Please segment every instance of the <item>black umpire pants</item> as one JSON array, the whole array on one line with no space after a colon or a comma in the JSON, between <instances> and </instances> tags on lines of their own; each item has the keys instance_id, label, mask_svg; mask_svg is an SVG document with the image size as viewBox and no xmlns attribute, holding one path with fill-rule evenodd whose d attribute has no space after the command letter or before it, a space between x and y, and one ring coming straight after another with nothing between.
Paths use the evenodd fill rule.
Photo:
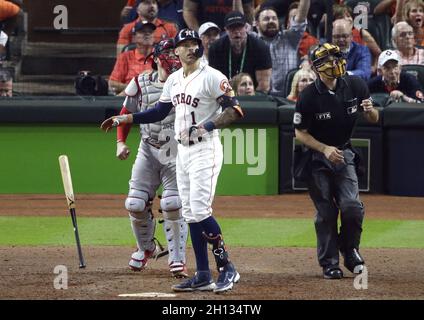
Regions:
<instances>
[{"instance_id":1,"label":"black umpire pants","mask_svg":"<svg viewBox=\"0 0 424 320\"><path fill-rule=\"evenodd\" d=\"M339 266L339 251L346 252L354 248L359 249L364 213L363 205L359 198L358 181L354 161L355 154L349 149L345 149L344 152L345 163L336 165L327 160L322 153L313 152L311 161L311 177L308 182L309 194L317 210L315 218L315 227L317 238L317 251L319 264L324 268ZM337 222L339 210L341 214L341 223L340 232L338 232Z\"/></svg>"}]
</instances>

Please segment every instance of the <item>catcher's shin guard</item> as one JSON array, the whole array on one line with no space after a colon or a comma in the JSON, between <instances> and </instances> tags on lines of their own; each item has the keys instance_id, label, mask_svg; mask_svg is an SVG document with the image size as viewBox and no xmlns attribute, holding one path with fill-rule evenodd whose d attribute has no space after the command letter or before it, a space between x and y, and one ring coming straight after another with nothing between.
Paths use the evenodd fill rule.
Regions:
<instances>
[{"instance_id":1,"label":"catcher's shin guard","mask_svg":"<svg viewBox=\"0 0 424 320\"><path fill-rule=\"evenodd\" d=\"M208 243L212 244L212 252L214 256L217 266L218 271L229 263L228 256L228 252L226 251L224 242L221 234L214 235L212 234L207 234L203 231L203 235L206 239Z\"/></svg>"}]
</instances>

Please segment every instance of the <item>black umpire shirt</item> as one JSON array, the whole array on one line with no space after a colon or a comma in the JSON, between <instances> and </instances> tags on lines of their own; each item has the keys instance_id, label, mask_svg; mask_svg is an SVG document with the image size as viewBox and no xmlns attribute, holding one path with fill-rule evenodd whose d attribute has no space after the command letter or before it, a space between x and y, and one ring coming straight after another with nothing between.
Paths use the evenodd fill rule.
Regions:
<instances>
[{"instance_id":1,"label":"black umpire shirt","mask_svg":"<svg viewBox=\"0 0 424 320\"><path fill-rule=\"evenodd\" d=\"M255 87L258 85L255 73L256 70L264 70L272 68L272 61L269 47L264 41L248 33L245 56L243 60L243 54L235 55L230 48L230 41L227 35L214 42L209 49L209 53L208 57L210 66L220 71L229 79L242 72L248 73L253 79ZM231 55L231 67L230 64L230 53Z\"/></svg>"},{"instance_id":2,"label":"black umpire shirt","mask_svg":"<svg viewBox=\"0 0 424 320\"><path fill-rule=\"evenodd\" d=\"M355 123L358 117L359 112L363 112L363 108L360 105L362 100L371 98L369 92L366 82L357 76L350 75L346 75L337 79L337 84L335 90L331 91L319 78L302 91L296 105L296 109L293 120L294 127L301 130L305 129L317 140L325 144L341 148L344 145L350 140Z\"/></svg>"},{"instance_id":3,"label":"black umpire shirt","mask_svg":"<svg viewBox=\"0 0 424 320\"><path fill-rule=\"evenodd\" d=\"M395 88L391 88L385 85L381 75L374 77L368 81L368 86L371 93L389 93L394 90L399 90L407 96L416 100L422 101L421 100L423 97L421 86L418 80L414 76L409 74L403 71L400 74L399 85Z\"/></svg>"}]
</instances>

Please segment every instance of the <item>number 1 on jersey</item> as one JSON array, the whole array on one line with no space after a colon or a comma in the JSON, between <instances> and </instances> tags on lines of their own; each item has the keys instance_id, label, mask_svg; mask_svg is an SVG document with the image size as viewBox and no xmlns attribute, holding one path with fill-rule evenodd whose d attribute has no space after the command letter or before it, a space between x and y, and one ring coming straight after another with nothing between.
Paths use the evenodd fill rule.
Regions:
<instances>
[{"instance_id":1,"label":"number 1 on jersey","mask_svg":"<svg viewBox=\"0 0 424 320\"><path fill-rule=\"evenodd\" d=\"M195 117L194 112L193 110L191 113L192 121L192 125L196 125Z\"/></svg>"}]
</instances>

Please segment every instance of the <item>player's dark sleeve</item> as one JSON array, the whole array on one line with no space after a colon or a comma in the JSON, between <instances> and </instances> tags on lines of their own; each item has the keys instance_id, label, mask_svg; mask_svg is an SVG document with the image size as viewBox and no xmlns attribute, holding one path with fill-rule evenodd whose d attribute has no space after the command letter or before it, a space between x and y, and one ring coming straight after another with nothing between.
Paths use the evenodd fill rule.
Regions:
<instances>
[{"instance_id":1,"label":"player's dark sleeve","mask_svg":"<svg viewBox=\"0 0 424 320\"><path fill-rule=\"evenodd\" d=\"M133 123L137 124L144 123L152 123L160 121L166 118L166 117L170 112L172 110L173 106L171 102L166 103L159 101L158 101L155 106L154 108L151 108L141 112L135 113L133 115Z\"/></svg>"}]
</instances>

